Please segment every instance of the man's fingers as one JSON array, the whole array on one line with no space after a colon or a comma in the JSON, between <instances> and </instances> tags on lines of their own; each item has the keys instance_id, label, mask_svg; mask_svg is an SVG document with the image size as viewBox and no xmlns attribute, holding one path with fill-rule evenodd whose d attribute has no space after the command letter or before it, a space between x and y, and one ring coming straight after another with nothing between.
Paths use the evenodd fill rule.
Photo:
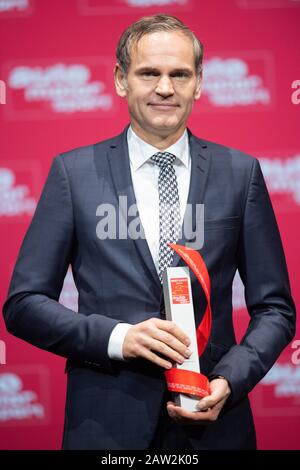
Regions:
<instances>
[{"instance_id":1,"label":"man's fingers","mask_svg":"<svg viewBox=\"0 0 300 470\"><path fill-rule=\"evenodd\" d=\"M223 394L221 397L219 394L216 396L211 395L202 399L198 402L198 407L201 411L206 409L211 408L215 406L224 399L224 398Z\"/></svg>"},{"instance_id":2,"label":"man's fingers","mask_svg":"<svg viewBox=\"0 0 300 470\"><path fill-rule=\"evenodd\" d=\"M181 364L185 361L186 357L185 357L177 352L175 350L168 346L164 343L163 342L152 339L150 342L150 349L155 352L158 352L174 362Z\"/></svg>"},{"instance_id":3,"label":"man's fingers","mask_svg":"<svg viewBox=\"0 0 300 470\"><path fill-rule=\"evenodd\" d=\"M186 334L173 322L171 321L158 319L154 319L156 326L160 329L166 331L177 338L177 339L185 345L188 346L190 345L190 340Z\"/></svg>"},{"instance_id":4,"label":"man's fingers","mask_svg":"<svg viewBox=\"0 0 300 470\"><path fill-rule=\"evenodd\" d=\"M198 402L197 407L199 410L200 411L204 411L211 408L218 408L218 407L222 408L223 404L223 401L227 400L223 397L224 398L212 399L211 397L207 397L202 399Z\"/></svg>"},{"instance_id":5,"label":"man's fingers","mask_svg":"<svg viewBox=\"0 0 300 470\"><path fill-rule=\"evenodd\" d=\"M145 347L142 351L141 349L139 356L144 358L163 368L168 369L170 369L173 365L171 362L160 357L154 353L150 350L146 348Z\"/></svg>"},{"instance_id":6,"label":"man's fingers","mask_svg":"<svg viewBox=\"0 0 300 470\"><path fill-rule=\"evenodd\" d=\"M184 409L169 402L167 405L167 410L170 417L176 421L186 424L192 425L207 424L211 422L216 421L218 414L212 410L209 410L205 412L189 412Z\"/></svg>"},{"instance_id":7,"label":"man's fingers","mask_svg":"<svg viewBox=\"0 0 300 470\"><path fill-rule=\"evenodd\" d=\"M187 347L190 341L185 333L171 321L154 318L148 320L132 326L128 331L123 342L123 356L125 359L143 357L160 366L166 369L170 368L174 362L181 364L192 354ZM159 357L161 355L166 357Z\"/></svg>"},{"instance_id":8,"label":"man's fingers","mask_svg":"<svg viewBox=\"0 0 300 470\"><path fill-rule=\"evenodd\" d=\"M180 354L185 359L189 358L191 355L191 351L187 348L188 347L184 344L174 336L167 332L159 329L157 329L155 333L155 339L166 345L173 350Z\"/></svg>"},{"instance_id":9,"label":"man's fingers","mask_svg":"<svg viewBox=\"0 0 300 470\"><path fill-rule=\"evenodd\" d=\"M231 392L228 382L225 378L216 378L210 382L210 389L211 393L209 396L205 397L198 402L198 406L199 410L203 410L217 406L220 403L222 403L221 406L223 406L223 402L227 399Z\"/></svg>"},{"instance_id":10,"label":"man's fingers","mask_svg":"<svg viewBox=\"0 0 300 470\"><path fill-rule=\"evenodd\" d=\"M197 404L199 411L195 412L189 412L171 402L167 402L167 409L170 417L185 424L208 424L217 420L220 413L230 393L230 388L226 378L216 378L210 382L211 395L207 396L200 400Z\"/></svg>"},{"instance_id":11,"label":"man's fingers","mask_svg":"<svg viewBox=\"0 0 300 470\"><path fill-rule=\"evenodd\" d=\"M187 349L184 345L184 351L186 356L181 355L174 349L163 342L155 339L147 334L143 333L140 337L140 342L141 346L145 348L154 353L158 353L164 356L168 360L181 364L183 363L188 356L187 353Z\"/></svg>"}]
</instances>

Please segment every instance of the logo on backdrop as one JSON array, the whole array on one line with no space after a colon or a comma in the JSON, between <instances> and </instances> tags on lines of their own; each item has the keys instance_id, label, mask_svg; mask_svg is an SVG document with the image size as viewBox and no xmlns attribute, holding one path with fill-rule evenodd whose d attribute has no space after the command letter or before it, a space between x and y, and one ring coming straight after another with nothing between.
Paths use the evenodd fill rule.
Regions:
<instances>
[{"instance_id":1,"label":"logo on backdrop","mask_svg":"<svg viewBox=\"0 0 300 470\"><path fill-rule=\"evenodd\" d=\"M259 159L268 189L272 196L272 200L279 209L286 211L293 209L292 203L300 206L300 153L286 158L279 158L275 157L271 158L259 158Z\"/></svg>"},{"instance_id":2,"label":"logo on backdrop","mask_svg":"<svg viewBox=\"0 0 300 470\"><path fill-rule=\"evenodd\" d=\"M140 12L146 8L152 8L156 10L160 7L172 7L172 12L180 10L185 11L191 7L195 0L77 0L79 13L88 15L107 14L112 14L133 13L134 9Z\"/></svg>"},{"instance_id":3,"label":"logo on backdrop","mask_svg":"<svg viewBox=\"0 0 300 470\"><path fill-rule=\"evenodd\" d=\"M80 113L91 117L95 116L99 118L99 113L107 115L112 113L113 107L113 81L111 77L112 65L106 59L93 61L93 59L76 63L64 63L60 62L43 65L33 65L23 64L10 66L7 75L7 101L11 104L6 107L6 116L12 119L25 118L43 118L48 119L54 116L76 116Z\"/></svg>"},{"instance_id":4,"label":"logo on backdrop","mask_svg":"<svg viewBox=\"0 0 300 470\"><path fill-rule=\"evenodd\" d=\"M256 9L265 8L274 8L295 7L300 6L300 0L237 0L237 3L239 7L246 8Z\"/></svg>"},{"instance_id":5,"label":"logo on backdrop","mask_svg":"<svg viewBox=\"0 0 300 470\"><path fill-rule=\"evenodd\" d=\"M26 366L18 368L18 371L12 370L0 373L0 425L12 425L39 424L48 421L49 415L49 403L48 392L49 386L48 373L45 368L40 368L36 366Z\"/></svg>"},{"instance_id":6,"label":"logo on backdrop","mask_svg":"<svg viewBox=\"0 0 300 470\"><path fill-rule=\"evenodd\" d=\"M292 416L300 414L299 399L300 401L300 367L292 364L287 358L285 362L276 363L263 379L253 393L253 401L255 405L256 413L262 416Z\"/></svg>"},{"instance_id":7,"label":"logo on backdrop","mask_svg":"<svg viewBox=\"0 0 300 470\"><path fill-rule=\"evenodd\" d=\"M203 92L200 104L194 108L200 111L212 111L220 108L240 111L242 108L259 110L267 108L271 106L273 99L273 85L270 81L270 76L273 76L273 70L271 57L267 55L263 56L248 53L241 57L231 57L227 58L214 56L204 62L203 83Z\"/></svg>"},{"instance_id":8,"label":"logo on backdrop","mask_svg":"<svg viewBox=\"0 0 300 470\"><path fill-rule=\"evenodd\" d=\"M16 173L11 168L5 167L0 167L0 219L3 218L21 216L32 216L36 207L37 201L30 193L30 187L26 184L16 184Z\"/></svg>"},{"instance_id":9,"label":"logo on backdrop","mask_svg":"<svg viewBox=\"0 0 300 470\"><path fill-rule=\"evenodd\" d=\"M143 8L153 6L155 7L160 6L165 6L165 5L169 6L176 5L185 6L188 4L189 0L123 0L123 3L130 7L136 7Z\"/></svg>"},{"instance_id":10,"label":"logo on backdrop","mask_svg":"<svg viewBox=\"0 0 300 470\"><path fill-rule=\"evenodd\" d=\"M14 17L19 16L26 16L32 13L33 5L33 0L0 0L0 13L1 17L4 16Z\"/></svg>"}]
</instances>

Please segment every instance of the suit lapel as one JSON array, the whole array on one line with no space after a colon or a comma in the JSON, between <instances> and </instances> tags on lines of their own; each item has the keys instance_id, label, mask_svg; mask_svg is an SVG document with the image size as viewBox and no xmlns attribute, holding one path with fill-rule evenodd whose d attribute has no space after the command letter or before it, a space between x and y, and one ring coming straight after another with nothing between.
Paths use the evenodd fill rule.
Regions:
<instances>
[{"instance_id":1,"label":"suit lapel","mask_svg":"<svg viewBox=\"0 0 300 470\"><path fill-rule=\"evenodd\" d=\"M128 125L123 132L117 137L111 141L107 153L111 177L117 196L127 196L127 203L128 208L136 202L131 175L128 147L127 138ZM210 153L205 142L193 136L188 129L191 158L191 177L188 198L187 202L192 209L193 218L192 231L194 232L196 228L196 204L202 204L209 170L210 160ZM143 262L151 274L158 287L161 288L160 282L153 260L146 238L137 238L134 242ZM185 228L189 226L188 219L188 212L186 209L184 217L184 221L182 233L182 237L178 240L178 244L184 245L190 241L191 236ZM172 266L176 266L181 258L176 252L173 259Z\"/></svg>"},{"instance_id":2,"label":"suit lapel","mask_svg":"<svg viewBox=\"0 0 300 470\"><path fill-rule=\"evenodd\" d=\"M190 205L192 216L192 233L187 230L191 226L189 219L190 217L188 209L186 208L183 221L182 236L177 242L178 244L185 245L193 238L192 234L196 229L196 204L203 204L205 189L208 176L211 156L210 151L208 151L207 146L204 141L197 138L188 130L191 159L191 175L188 198L187 201L187 206ZM173 261L171 267L176 267L181 257L176 253L174 253Z\"/></svg>"},{"instance_id":3,"label":"suit lapel","mask_svg":"<svg viewBox=\"0 0 300 470\"><path fill-rule=\"evenodd\" d=\"M115 190L118 196L127 196L127 204L128 208L136 203L136 201L131 174L127 137L128 125L119 137L117 137L109 147L107 154L107 156L109 163L110 171ZM133 240L143 262L159 288L161 288L160 282L153 260L146 238L139 238L134 240ZM139 213L137 213L137 217L139 217ZM143 228L140 220L141 228Z\"/></svg>"}]
</instances>

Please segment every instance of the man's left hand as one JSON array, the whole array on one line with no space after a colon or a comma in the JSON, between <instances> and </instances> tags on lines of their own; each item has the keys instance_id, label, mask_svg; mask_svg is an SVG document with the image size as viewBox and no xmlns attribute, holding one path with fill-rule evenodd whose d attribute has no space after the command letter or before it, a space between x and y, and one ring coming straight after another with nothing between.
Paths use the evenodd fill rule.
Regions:
<instances>
[{"instance_id":1,"label":"man's left hand","mask_svg":"<svg viewBox=\"0 0 300 470\"><path fill-rule=\"evenodd\" d=\"M210 383L210 388L211 394L208 396L200 400L197 405L200 411L194 412L189 412L178 406L176 406L174 402L169 401L167 404L168 413L171 418L183 424L195 425L208 424L217 420L220 413L231 392L229 385L226 379L222 378L215 378Z\"/></svg>"}]
</instances>

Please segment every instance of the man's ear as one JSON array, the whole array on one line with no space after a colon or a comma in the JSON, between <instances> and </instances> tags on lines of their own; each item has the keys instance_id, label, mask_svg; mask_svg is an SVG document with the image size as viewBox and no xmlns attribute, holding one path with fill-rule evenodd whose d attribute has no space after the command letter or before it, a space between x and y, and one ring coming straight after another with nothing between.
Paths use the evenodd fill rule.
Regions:
<instances>
[{"instance_id":1,"label":"man's ear","mask_svg":"<svg viewBox=\"0 0 300 470\"><path fill-rule=\"evenodd\" d=\"M118 63L117 62L114 68L114 78L116 91L119 96L123 98L126 97L127 91L127 82L126 77L122 69Z\"/></svg>"},{"instance_id":2,"label":"man's ear","mask_svg":"<svg viewBox=\"0 0 300 470\"><path fill-rule=\"evenodd\" d=\"M198 75L197 78L196 88L194 96L194 99L197 100L200 98L202 90L202 72L201 75Z\"/></svg>"}]
</instances>

